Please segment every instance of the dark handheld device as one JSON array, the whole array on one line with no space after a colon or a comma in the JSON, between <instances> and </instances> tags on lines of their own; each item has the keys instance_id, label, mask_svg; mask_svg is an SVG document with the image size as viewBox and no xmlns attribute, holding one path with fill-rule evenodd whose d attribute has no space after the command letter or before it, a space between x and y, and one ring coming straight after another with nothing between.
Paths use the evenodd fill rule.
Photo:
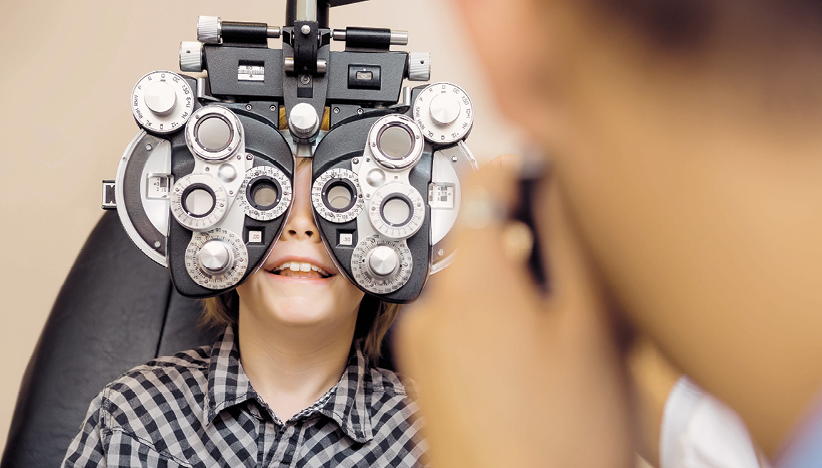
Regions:
<instances>
[{"instance_id":1,"label":"dark handheld device","mask_svg":"<svg viewBox=\"0 0 822 468\"><path fill-rule=\"evenodd\" d=\"M206 74L197 78L168 71L155 71L140 78L131 95L132 114L141 129L123 153L115 181L103 181L103 207L117 209L124 228L136 245L154 261L169 268L174 287L185 296L203 298L227 292L243 282L263 264L282 231L291 209L296 157L313 158L311 197L315 221L334 262L343 274L365 292L388 302L403 303L417 299L428 277L448 265L454 254L443 244L456 219L460 204L460 180L478 165L464 142L473 125L473 106L466 92L452 83L439 83L404 89L403 82L430 80L430 54L392 51L390 46L407 44L407 32L367 28L328 29L329 7L363 0L289 0L284 28L258 23L227 22L215 17L199 17L197 42L183 42L180 47L180 71ZM330 41L345 41L345 52L331 52ZM282 49L268 47L269 39L282 38Z\"/></svg>"}]
</instances>

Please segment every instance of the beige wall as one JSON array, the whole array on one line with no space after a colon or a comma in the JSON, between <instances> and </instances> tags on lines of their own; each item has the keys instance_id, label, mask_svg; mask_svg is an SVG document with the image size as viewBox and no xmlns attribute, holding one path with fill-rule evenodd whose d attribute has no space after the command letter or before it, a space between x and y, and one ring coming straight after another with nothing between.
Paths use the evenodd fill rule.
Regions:
<instances>
[{"instance_id":1,"label":"beige wall","mask_svg":"<svg viewBox=\"0 0 822 468\"><path fill-rule=\"evenodd\" d=\"M256 21L282 25L285 0L229 2L205 1L138 1L112 0L64 1L25 1L1 0L0 9L0 106L0 173L4 177L0 186L1 243L4 259L0 284L3 300L3 327L0 347L0 447L4 447L19 385L27 362L56 295L83 242L100 215L100 180L114 178L119 156L137 130L128 102L132 86L143 74L157 69L178 70L177 51L180 40L196 40L196 19L199 14L220 16L227 20ZM463 86L473 98L477 119L469 143L479 159L486 160L500 153L515 151L518 143L497 113L447 2L440 0L373 0L367 3L342 7L332 11L332 27L351 25L385 27L410 31L409 51L431 51L433 64L432 80L450 80Z\"/></svg>"}]
</instances>

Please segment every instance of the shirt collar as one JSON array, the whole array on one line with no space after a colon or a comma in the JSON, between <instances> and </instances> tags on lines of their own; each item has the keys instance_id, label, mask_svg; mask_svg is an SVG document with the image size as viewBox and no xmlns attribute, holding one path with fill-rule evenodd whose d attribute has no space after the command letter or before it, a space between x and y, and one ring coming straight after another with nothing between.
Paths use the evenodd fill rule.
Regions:
<instances>
[{"instance_id":1,"label":"shirt collar","mask_svg":"<svg viewBox=\"0 0 822 468\"><path fill-rule=\"evenodd\" d=\"M374 437L370 411L372 386L369 364L361 349L359 341L355 341L351 349L347 366L340 380L335 388L331 390L329 398L318 407L317 411L336 421L347 436L359 443L369 442Z\"/></svg>"},{"instance_id":2,"label":"shirt collar","mask_svg":"<svg viewBox=\"0 0 822 468\"><path fill-rule=\"evenodd\" d=\"M359 341L355 341L351 349L347 365L338 384L310 407L295 415L292 419L307 418L317 414L322 414L335 421L348 437L359 443L369 442L374 437L369 408L371 397L371 379L369 362L362 351ZM229 325L212 347L208 372L208 386L205 398L204 426L210 424L222 410L258 397L241 365L238 340L233 326Z\"/></svg>"},{"instance_id":3,"label":"shirt collar","mask_svg":"<svg viewBox=\"0 0 822 468\"><path fill-rule=\"evenodd\" d=\"M256 395L240 362L239 346L234 329L229 325L216 341L211 350L208 373L208 386L205 398L205 416L204 425L210 424L219 413L224 409L254 398Z\"/></svg>"}]
</instances>

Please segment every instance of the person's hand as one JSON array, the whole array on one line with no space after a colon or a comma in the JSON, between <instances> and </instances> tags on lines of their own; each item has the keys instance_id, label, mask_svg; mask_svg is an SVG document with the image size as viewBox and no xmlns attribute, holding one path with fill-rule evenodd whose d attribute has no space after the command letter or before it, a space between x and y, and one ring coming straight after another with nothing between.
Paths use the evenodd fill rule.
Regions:
<instances>
[{"instance_id":1,"label":"person's hand","mask_svg":"<svg viewBox=\"0 0 822 468\"><path fill-rule=\"evenodd\" d=\"M554 183L549 183L538 192L537 213L542 218L538 228L550 275L551 294L544 298L531 280L524 260L504 247L506 219L494 220L484 229L471 228L467 219L456 234L457 260L444 271L432 277L425 295L406 315L399 327L399 369L416 381L433 465L445 468L468 467L626 467L635 464L630 401L620 346L615 337L613 321L595 277L571 229ZM484 193L505 206L513 204L517 191L512 165L496 162L478 172L464 188L463 208Z\"/></svg>"}]
</instances>

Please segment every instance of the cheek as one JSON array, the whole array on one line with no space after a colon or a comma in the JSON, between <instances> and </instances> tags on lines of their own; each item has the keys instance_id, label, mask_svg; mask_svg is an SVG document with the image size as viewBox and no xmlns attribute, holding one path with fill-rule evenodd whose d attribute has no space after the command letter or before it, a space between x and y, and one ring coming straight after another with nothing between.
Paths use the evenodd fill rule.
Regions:
<instances>
[{"instance_id":1,"label":"cheek","mask_svg":"<svg viewBox=\"0 0 822 468\"><path fill-rule=\"evenodd\" d=\"M334 290L335 301L339 307L345 310L353 310L358 309L360 303L364 297L364 293L355 286L349 281L343 278L337 278Z\"/></svg>"}]
</instances>

